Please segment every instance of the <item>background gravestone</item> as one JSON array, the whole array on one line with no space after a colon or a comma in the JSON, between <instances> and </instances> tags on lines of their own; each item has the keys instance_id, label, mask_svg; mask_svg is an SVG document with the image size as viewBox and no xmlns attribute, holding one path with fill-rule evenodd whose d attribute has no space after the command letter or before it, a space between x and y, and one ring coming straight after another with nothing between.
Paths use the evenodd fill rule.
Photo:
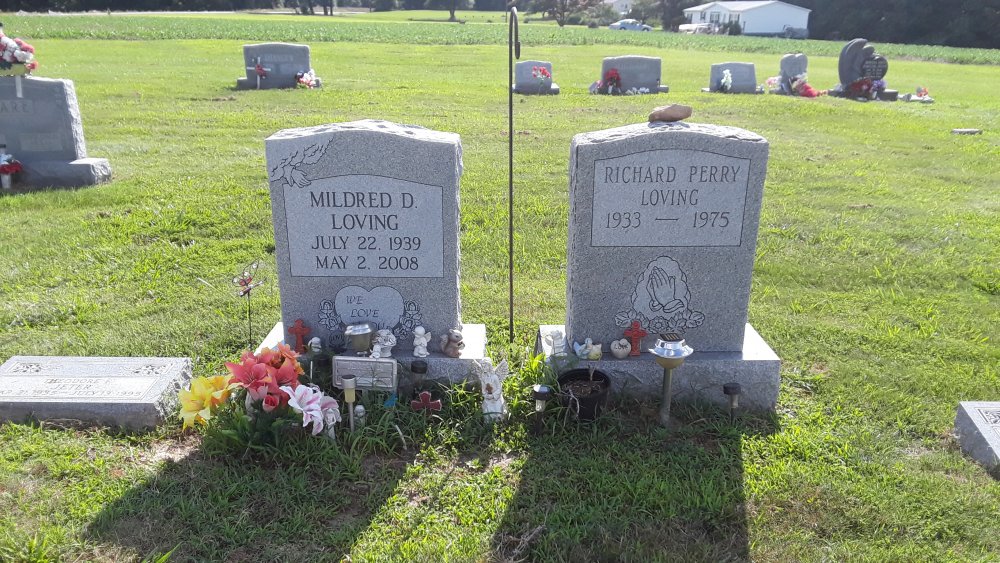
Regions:
<instances>
[{"instance_id":1,"label":"background gravestone","mask_svg":"<svg viewBox=\"0 0 1000 563\"><path fill-rule=\"evenodd\" d=\"M782 57L780 61L780 85L782 93L788 94L792 94L792 81L800 75L807 74L808 68L808 60L807 55L800 53L794 54L787 54Z\"/></svg>"},{"instance_id":2,"label":"background gravestone","mask_svg":"<svg viewBox=\"0 0 1000 563\"><path fill-rule=\"evenodd\" d=\"M866 61L875 55L874 46L868 44L867 40L862 38L856 38L847 43L842 49L838 62L838 73L841 85L845 87L864 77L863 67Z\"/></svg>"},{"instance_id":3,"label":"background gravestone","mask_svg":"<svg viewBox=\"0 0 1000 563\"><path fill-rule=\"evenodd\" d=\"M513 87L515 93L530 95L531 94L559 94L560 90L558 85L553 82L552 77L552 63L545 61L518 61L515 65L515 83ZM536 67L543 67L549 71L550 78L540 80L533 75L533 69Z\"/></svg>"},{"instance_id":4,"label":"background gravestone","mask_svg":"<svg viewBox=\"0 0 1000 563\"><path fill-rule=\"evenodd\" d=\"M676 373L678 389L718 403L726 401L720 386L733 380L744 387L743 401L752 408L773 409L777 398L780 360L747 322L751 280L768 154L768 142L758 135L738 128L700 124L655 122L575 135L571 147L571 180L568 252L566 337L573 343L589 338L607 347L636 321L648 334L641 342L642 357L600 361L601 369L607 369L618 386L628 385L632 392L657 392L663 373L646 351L654 345L658 333L679 332L697 352Z\"/></svg>"},{"instance_id":5,"label":"background gravestone","mask_svg":"<svg viewBox=\"0 0 1000 563\"><path fill-rule=\"evenodd\" d=\"M297 87L297 73L308 72L311 68L310 47L305 45L282 43L265 43L261 44L243 45L243 52L246 77L237 79L237 89L256 89L258 84L257 75L255 68L258 61L265 70L267 76L260 80L260 89L287 88Z\"/></svg>"},{"instance_id":6,"label":"background gravestone","mask_svg":"<svg viewBox=\"0 0 1000 563\"><path fill-rule=\"evenodd\" d=\"M109 181L112 169L106 159L88 158L80 113L73 83L69 80L31 77L0 77L0 144L6 144L6 151L20 161L24 169L18 179L19 183L29 186L48 186L71 187L91 185ZM20 97L18 93L18 81L20 81Z\"/></svg>"},{"instance_id":7,"label":"background gravestone","mask_svg":"<svg viewBox=\"0 0 1000 563\"><path fill-rule=\"evenodd\" d=\"M993 474L995 478L1000 478L1000 402L987 402L968 401L960 403L956 414L955 429L962 451L982 465Z\"/></svg>"},{"instance_id":8,"label":"background gravestone","mask_svg":"<svg viewBox=\"0 0 1000 563\"><path fill-rule=\"evenodd\" d=\"M625 56L603 58L602 62L601 79L602 81L610 69L617 69L621 78L621 88L623 92L633 88L648 88L650 93L667 92L669 88L661 85L662 80L661 61L660 57L652 57L629 55Z\"/></svg>"},{"instance_id":9,"label":"background gravestone","mask_svg":"<svg viewBox=\"0 0 1000 563\"><path fill-rule=\"evenodd\" d=\"M734 62L725 62L711 65L709 90L713 92L721 91L720 81L722 80L725 70L729 70L732 77L732 83L729 93L757 93L757 85L755 71L755 67L753 63Z\"/></svg>"},{"instance_id":10,"label":"background gravestone","mask_svg":"<svg viewBox=\"0 0 1000 563\"><path fill-rule=\"evenodd\" d=\"M438 337L461 325L459 291L459 182L462 170L461 147L459 135L381 121L365 121L283 130L266 139L266 144L283 326L287 328L301 318L311 331L309 338L319 336L326 345L334 348L343 343L343 330L349 325L364 322L392 331L399 341L394 351L413 351L413 328L421 325L434 336L430 349L439 355ZM465 325L466 336L481 339L481 345L466 347L469 357L485 355L485 328L481 325ZM296 341L287 331L281 335L286 342Z\"/></svg>"},{"instance_id":11,"label":"background gravestone","mask_svg":"<svg viewBox=\"0 0 1000 563\"><path fill-rule=\"evenodd\" d=\"M175 413L178 392L191 378L191 361L187 358L15 356L0 366L0 420L14 421L64 419L134 429L154 428Z\"/></svg>"}]
</instances>

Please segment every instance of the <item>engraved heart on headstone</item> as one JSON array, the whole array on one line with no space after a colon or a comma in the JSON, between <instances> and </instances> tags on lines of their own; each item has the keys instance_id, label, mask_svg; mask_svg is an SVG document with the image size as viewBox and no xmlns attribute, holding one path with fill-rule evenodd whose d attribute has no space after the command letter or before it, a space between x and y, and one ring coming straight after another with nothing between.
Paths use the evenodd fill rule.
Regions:
<instances>
[{"instance_id":1,"label":"engraved heart on headstone","mask_svg":"<svg viewBox=\"0 0 1000 563\"><path fill-rule=\"evenodd\" d=\"M341 317L343 322L348 325L365 322L370 322L374 324L377 330L390 329L399 323L400 319L404 312L404 304L402 296L395 288L384 286L379 286L369 290L356 286L346 286L338 291L334 301L337 314Z\"/></svg>"},{"instance_id":2,"label":"engraved heart on headstone","mask_svg":"<svg viewBox=\"0 0 1000 563\"><path fill-rule=\"evenodd\" d=\"M888 66L887 59L881 55L876 55L864 61L862 65L862 73L864 77L874 80L880 80L887 74Z\"/></svg>"}]
</instances>

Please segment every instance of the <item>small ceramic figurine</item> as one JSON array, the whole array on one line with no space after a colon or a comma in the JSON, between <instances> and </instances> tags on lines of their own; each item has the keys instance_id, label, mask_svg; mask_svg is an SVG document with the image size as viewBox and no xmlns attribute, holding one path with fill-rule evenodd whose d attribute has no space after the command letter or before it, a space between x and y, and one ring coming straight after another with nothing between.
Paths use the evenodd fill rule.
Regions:
<instances>
[{"instance_id":1,"label":"small ceramic figurine","mask_svg":"<svg viewBox=\"0 0 1000 563\"><path fill-rule=\"evenodd\" d=\"M322 342L319 337L315 337L310 339L307 346L309 353L318 354L322 352Z\"/></svg>"},{"instance_id":2,"label":"small ceramic figurine","mask_svg":"<svg viewBox=\"0 0 1000 563\"><path fill-rule=\"evenodd\" d=\"M480 381L483 398L482 409L484 414L484 418L488 423L503 419L507 413L505 400L502 391L502 382L510 374L506 360L501 361L495 368L489 360L475 362L476 371Z\"/></svg>"},{"instance_id":3,"label":"small ceramic figurine","mask_svg":"<svg viewBox=\"0 0 1000 563\"><path fill-rule=\"evenodd\" d=\"M360 404L356 404L354 408L355 429L359 429L364 427L366 422L366 410L364 406Z\"/></svg>"},{"instance_id":4,"label":"small ceramic figurine","mask_svg":"<svg viewBox=\"0 0 1000 563\"><path fill-rule=\"evenodd\" d=\"M618 359L623 359L627 357L631 351L632 347L627 339L622 339L610 342L610 349L613 356Z\"/></svg>"},{"instance_id":5,"label":"small ceramic figurine","mask_svg":"<svg viewBox=\"0 0 1000 563\"><path fill-rule=\"evenodd\" d=\"M555 356L564 355L566 352L566 340L564 334L558 330L553 330L545 334L542 337L543 342L548 349L550 356Z\"/></svg>"},{"instance_id":6,"label":"small ceramic figurine","mask_svg":"<svg viewBox=\"0 0 1000 563\"><path fill-rule=\"evenodd\" d=\"M458 358L465 346L462 333L456 329L449 329L448 333L440 336L440 341L441 351L446 355L453 358Z\"/></svg>"},{"instance_id":7,"label":"small ceramic figurine","mask_svg":"<svg viewBox=\"0 0 1000 563\"><path fill-rule=\"evenodd\" d=\"M429 356L429 353L427 347L431 341L432 335L421 326L417 326L414 330L414 334L413 347L414 345L413 356L423 358Z\"/></svg>"},{"instance_id":8,"label":"small ceramic figurine","mask_svg":"<svg viewBox=\"0 0 1000 563\"><path fill-rule=\"evenodd\" d=\"M591 338L586 338L583 344L574 342L574 350L579 358L586 360L599 360L602 355L602 344L594 344Z\"/></svg>"},{"instance_id":9,"label":"small ceramic figurine","mask_svg":"<svg viewBox=\"0 0 1000 563\"><path fill-rule=\"evenodd\" d=\"M371 355L372 358L391 358L391 348L397 344L397 340L390 330L386 329L377 331L373 344L373 349Z\"/></svg>"}]
</instances>

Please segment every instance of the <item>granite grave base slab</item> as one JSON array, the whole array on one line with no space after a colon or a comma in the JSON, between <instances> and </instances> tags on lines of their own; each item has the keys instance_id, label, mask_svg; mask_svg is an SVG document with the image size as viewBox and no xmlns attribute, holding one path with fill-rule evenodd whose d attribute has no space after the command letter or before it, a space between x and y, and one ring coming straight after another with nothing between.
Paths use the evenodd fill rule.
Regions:
<instances>
[{"instance_id":1,"label":"granite grave base slab","mask_svg":"<svg viewBox=\"0 0 1000 563\"><path fill-rule=\"evenodd\" d=\"M994 478L1000 479L1000 402L969 402L959 402L955 423L955 431L964 454L970 457L985 467Z\"/></svg>"},{"instance_id":2,"label":"granite grave base slab","mask_svg":"<svg viewBox=\"0 0 1000 563\"><path fill-rule=\"evenodd\" d=\"M487 359L486 348L486 329L484 324L464 324L462 329L464 348L459 358L452 358L445 355L437 349L437 334L434 335L429 356L424 358L413 357L412 351L394 349L391 357L404 365L407 371L414 360L422 360L428 363L428 372L425 380L452 383L475 380L474 364L478 360ZM282 323L278 321L256 350L258 352L265 348L275 348L278 343L283 343L284 328ZM343 356L352 356L351 351L343 354Z\"/></svg>"},{"instance_id":3,"label":"granite grave base slab","mask_svg":"<svg viewBox=\"0 0 1000 563\"><path fill-rule=\"evenodd\" d=\"M0 421L24 422L30 420L70 420L136 430L153 428L172 416L177 406L177 394L191 378L192 366L189 358L121 357L13 356L0 367Z\"/></svg>"},{"instance_id":4,"label":"granite grave base slab","mask_svg":"<svg viewBox=\"0 0 1000 563\"><path fill-rule=\"evenodd\" d=\"M552 82L548 89L533 89L519 88L516 83L511 86L511 91L518 94L527 95L558 95L561 91L559 85L553 82Z\"/></svg>"},{"instance_id":5,"label":"granite grave base slab","mask_svg":"<svg viewBox=\"0 0 1000 563\"><path fill-rule=\"evenodd\" d=\"M62 161L47 161L24 163L19 182L29 186L48 187L78 187L94 185L105 183L111 180L112 172L111 165L107 159L87 157L68 162Z\"/></svg>"},{"instance_id":6,"label":"granite grave base slab","mask_svg":"<svg viewBox=\"0 0 1000 563\"><path fill-rule=\"evenodd\" d=\"M740 407L755 411L774 411L780 387L780 359L750 324L746 324L742 352L695 352L679 367L673 370L672 389L675 401L684 402L697 399L728 408L728 398L721 389L725 383L735 382L741 385ZM603 343L605 350L602 360L594 361L577 360L569 351L571 362L579 366L593 365L611 376L613 393L639 398L659 399L662 387L663 369L656 363L653 356L644 349L639 357L630 356L620 360L613 357L607 350L609 343ZM565 334L565 325L540 325L539 335L557 330ZM540 347L536 346L536 353L546 352ZM567 343L570 351L573 343Z\"/></svg>"}]
</instances>

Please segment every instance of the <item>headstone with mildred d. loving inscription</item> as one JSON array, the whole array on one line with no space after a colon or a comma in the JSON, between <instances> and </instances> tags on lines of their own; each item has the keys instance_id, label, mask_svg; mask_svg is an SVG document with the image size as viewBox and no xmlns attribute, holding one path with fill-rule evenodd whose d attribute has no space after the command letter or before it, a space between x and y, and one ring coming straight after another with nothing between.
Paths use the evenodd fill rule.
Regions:
<instances>
[{"instance_id":1,"label":"headstone with mildred d. loving inscription","mask_svg":"<svg viewBox=\"0 0 1000 563\"><path fill-rule=\"evenodd\" d=\"M132 429L146 429L154 427L173 414L177 404L178 393L191 377L191 361L187 358L121 357L13 356L0 367L0 421L55 420L69 420Z\"/></svg>"},{"instance_id":2,"label":"headstone with mildred d. loving inscription","mask_svg":"<svg viewBox=\"0 0 1000 563\"><path fill-rule=\"evenodd\" d=\"M609 365L608 369L632 375L614 378L622 386L627 378L636 390L658 388L662 373L646 352L663 333L678 333L698 352L675 373L676 389L692 391L711 401L724 402L721 385L735 380L744 387L744 403L755 408L773 408L777 397L779 359L747 322L751 279L769 147L767 140L755 133L732 127L680 122L653 122L576 135L571 146L571 175L566 334L570 341L582 342L587 337L606 346L637 326L647 333L639 344L643 355Z\"/></svg>"},{"instance_id":3,"label":"headstone with mildred d. loving inscription","mask_svg":"<svg viewBox=\"0 0 1000 563\"><path fill-rule=\"evenodd\" d=\"M377 330L389 330L397 340L392 357L405 356L413 349L413 330L420 325L436 339L451 329L462 327L459 293L459 182L462 169L460 137L456 134L373 120L278 131L266 143L283 326L290 327L300 318L329 350L344 347L346 326L368 322ZM482 325L466 325L469 335L486 332ZM483 346L467 346L465 351L485 353ZM286 342L295 341L288 332L282 336ZM432 355L441 355L432 345Z\"/></svg>"}]
</instances>

